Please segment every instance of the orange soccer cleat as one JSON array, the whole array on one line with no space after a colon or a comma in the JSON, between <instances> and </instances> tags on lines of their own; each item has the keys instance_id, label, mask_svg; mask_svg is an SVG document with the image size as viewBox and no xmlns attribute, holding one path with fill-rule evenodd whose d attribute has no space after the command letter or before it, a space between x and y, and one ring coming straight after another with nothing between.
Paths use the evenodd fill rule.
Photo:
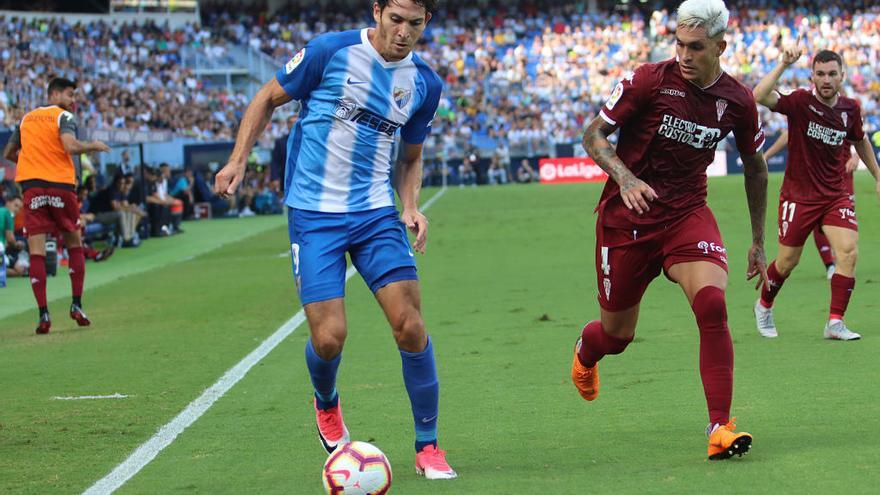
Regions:
<instances>
[{"instance_id":1,"label":"orange soccer cleat","mask_svg":"<svg viewBox=\"0 0 880 495\"><path fill-rule=\"evenodd\" d=\"M741 456L748 453L751 447L752 437L749 433L743 432L735 432L736 425L732 422L737 418L734 418L725 425L715 424L713 429L709 432L708 456L709 460L721 460L728 459L735 455Z\"/></svg>"},{"instance_id":2,"label":"orange soccer cleat","mask_svg":"<svg viewBox=\"0 0 880 495\"><path fill-rule=\"evenodd\" d=\"M598 395L600 386L598 371L598 362L589 368L582 364L579 358L579 351L582 344L582 339L578 338L575 348L572 369L572 380L574 384L583 398L588 401L594 400Z\"/></svg>"}]
</instances>

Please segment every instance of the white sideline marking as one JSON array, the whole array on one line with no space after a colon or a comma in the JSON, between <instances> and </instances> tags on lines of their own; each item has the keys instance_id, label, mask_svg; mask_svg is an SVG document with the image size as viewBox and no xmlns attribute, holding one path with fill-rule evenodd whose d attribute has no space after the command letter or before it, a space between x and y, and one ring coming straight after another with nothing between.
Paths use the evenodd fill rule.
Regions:
<instances>
[{"instance_id":1,"label":"white sideline marking","mask_svg":"<svg viewBox=\"0 0 880 495\"><path fill-rule=\"evenodd\" d=\"M132 396L115 393L111 395L98 395L76 396L66 397L56 396L52 398L55 400L80 400L103 399L121 399L130 397Z\"/></svg>"},{"instance_id":2,"label":"white sideline marking","mask_svg":"<svg viewBox=\"0 0 880 495\"><path fill-rule=\"evenodd\" d=\"M265 357L306 320L303 310L300 310L248 355L224 374L217 382L207 389L172 420L157 431L149 440L142 444L125 460L104 477L85 491L84 495L111 494L122 486L148 464L180 434L197 420L219 399L246 375L248 371ZM421 210L425 211L447 191L443 188L425 203ZM357 272L352 265L346 272L346 282Z\"/></svg>"}]
</instances>

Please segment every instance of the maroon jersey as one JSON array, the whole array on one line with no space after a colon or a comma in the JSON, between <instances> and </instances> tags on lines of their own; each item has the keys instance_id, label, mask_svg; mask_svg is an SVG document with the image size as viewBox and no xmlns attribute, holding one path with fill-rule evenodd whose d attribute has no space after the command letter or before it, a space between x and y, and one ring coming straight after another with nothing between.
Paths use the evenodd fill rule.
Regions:
<instances>
[{"instance_id":1,"label":"maroon jersey","mask_svg":"<svg viewBox=\"0 0 880 495\"><path fill-rule=\"evenodd\" d=\"M755 155L764 144L764 134L759 122L756 104L750 90L725 72L708 88L700 88L684 79L675 59L658 63L642 65L630 76L624 78L615 88L600 114L606 122L621 128L616 153L633 174L653 188L659 197L650 204L650 210L642 215L626 209L619 195L619 187L612 179L607 182L600 201L605 225L625 227L634 224L646 225L673 221L704 205L706 196L706 169L713 162L717 144L732 131L741 155Z\"/></svg>"},{"instance_id":2,"label":"maroon jersey","mask_svg":"<svg viewBox=\"0 0 880 495\"><path fill-rule=\"evenodd\" d=\"M860 107L856 100L841 95L833 109L819 101L809 89L798 89L786 95L781 93L774 111L787 115L789 132L788 157L781 194L789 200L800 202L823 202L851 194L847 181L845 165L850 156L850 141L861 141L864 136Z\"/></svg>"}]
</instances>

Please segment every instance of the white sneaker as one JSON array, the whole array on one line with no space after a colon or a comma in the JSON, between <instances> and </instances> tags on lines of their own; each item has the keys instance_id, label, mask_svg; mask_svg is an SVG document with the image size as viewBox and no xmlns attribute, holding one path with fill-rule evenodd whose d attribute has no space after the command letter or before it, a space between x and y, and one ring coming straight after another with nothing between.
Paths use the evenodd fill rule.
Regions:
<instances>
[{"instance_id":1,"label":"white sneaker","mask_svg":"<svg viewBox=\"0 0 880 495\"><path fill-rule=\"evenodd\" d=\"M836 319L827 321L824 331L824 338L827 339L848 341L851 340L857 340L861 338L860 334L853 332L847 328L842 320Z\"/></svg>"},{"instance_id":2,"label":"white sneaker","mask_svg":"<svg viewBox=\"0 0 880 495\"><path fill-rule=\"evenodd\" d=\"M833 264L828 265L827 269L826 270L827 280L831 280L835 272L835 264L831 263Z\"/></svg>"},{"instance_id":3,"label":"white sneaker","mask_svg":"<svg viewBox=\"0 0 880 495\"><path fill-rule=\"evenodd\" d=\"M759 299L755 304L754 309L758 331L761 336L768 338L776 338L778 335L773 317L772 308L765 308L761 303Z\"/></svg>"}]
</instances>

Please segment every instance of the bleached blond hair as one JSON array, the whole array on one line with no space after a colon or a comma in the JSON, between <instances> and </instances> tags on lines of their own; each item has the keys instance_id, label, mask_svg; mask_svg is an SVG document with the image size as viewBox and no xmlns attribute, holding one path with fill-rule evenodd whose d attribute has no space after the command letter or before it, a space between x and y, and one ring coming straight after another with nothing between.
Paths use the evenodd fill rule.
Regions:
<instances>
[{"instance_id":1,"label":"bleached blond hair","mask_svg":"<svg viewBox=\"0 0 880 495\"><path fill-rule=\"evenodd\" d=\"M722 0L686 0L680 4L677 13L677 23L678 27L684 27L693 29L701 27L706 29L708 38L714 37L726 31L729 19L729 11Z\"/></svg>"}]
</instances>

